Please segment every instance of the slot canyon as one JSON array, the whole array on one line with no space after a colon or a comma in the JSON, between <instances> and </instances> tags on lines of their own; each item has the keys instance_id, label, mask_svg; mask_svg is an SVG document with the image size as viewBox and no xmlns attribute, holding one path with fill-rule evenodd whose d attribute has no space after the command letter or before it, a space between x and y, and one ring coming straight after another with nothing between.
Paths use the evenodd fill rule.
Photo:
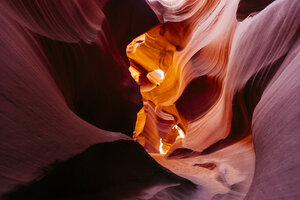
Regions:
<instances>
[{"instance_id":1,"label":"slot canyon","mask_svg":"<svg viewBox=\"0 0 300 200\"><path fill-rule=\"evenodd\" d=\"M300 0L0 0L0 200L245 200L300 200L300 22Z\"/></svg>"}]
</instances>

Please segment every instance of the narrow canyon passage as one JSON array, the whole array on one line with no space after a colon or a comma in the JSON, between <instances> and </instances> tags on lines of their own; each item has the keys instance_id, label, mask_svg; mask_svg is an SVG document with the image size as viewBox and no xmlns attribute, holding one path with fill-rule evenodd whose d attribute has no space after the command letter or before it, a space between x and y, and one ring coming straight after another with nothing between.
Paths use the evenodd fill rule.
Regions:
<instances>
[{"instance_id":1,"label":"narrow canyon passage","mask_svg":"<svg viewBox=\"0 0 300 200\"><path fill-rule=\"evenodd\" d=\"M274 32L278 30L278 25L271 26L266 24L266 18L286 20L286 16L273 16L272 11L276 10L282 13L285 6L283 2L276 2L255 16L251 14L246 20L242 19L241 15L235 16L236 8L243 8L242 2L236 1L195 1L191 2L167 1L149 1L150 5L163 23L152 28L132 41L127 47L127 55L130 61L130 71L132 76L139 85L143 99L143 108L139 111L133 138L139 142L156 161L176 174L189 180L202 187L199 194L189 198L216 199L244 199L251 184L255 168L255 154L252 138L253 112L263 95L264 91L285 60L289 49L278 49L273 47L283 43L279 38L281 28L276 36ZM267 39L274 38L269 44L252 45L260 34ZM297 30L289 42L296 43L295 37L300 36ZM261 57L260 62L250 68L251 63L258 61L256 57ZM257 47L258 53L268 55L264 58L254 52ZM252 55L247 62L248 54ZM237 18L243 22L238 22Z\"/></svg>"},{"instance_id":2,"label":"narrow canyon passage","mask_svg":"<svg viewBox=\"0 0 300 200\"><path fill-rule=\"evenodd\" d=\"M248 200L279 199L300 200L300 163L299 158L300 109L299 105L300 93L300 2L292 0L84 0L31 1L0 1L0 186L0 200L95 200Z\"/></svg>"},{"instance_id":3,"label":"narrow canyon passage","mask_svg":"<svg viewBox=\"0 0 300 200\"><path fill-rule=\"evenodd\" d=\"M248 110L248 112L253 112L251 107L243 102L243 95L238 99L233 98L235 94L227 92L240 85L229 82L227 72L229 67L231 48L235 30L241 25L237 24L235 13L239 1L210 2L194 2L200 9L187 19L179 22L168 21L152 28L132 41L127 47L127 55L130 61L130 71L132 76L139 85L143 99L143 108L139 111L133 138L139 142L156 161L176 174L189 180L201 188L191 199L195 198L210 199L219 194L226 194L228 199L243 199L249 189L254 174L255 156L251 134L250 116L244 116L240 113L240 109ZM230 124L240 126L236 129L230 128ZM215 131L205 134L206 129ZM188 140L192 140L196 145L189 144ZM214 146L219 140L223 140L219 144ZM260 98L256 96L250 96L255 99ZM228 140L224 139L232 137Z\"/></svg>"}]
</instances>

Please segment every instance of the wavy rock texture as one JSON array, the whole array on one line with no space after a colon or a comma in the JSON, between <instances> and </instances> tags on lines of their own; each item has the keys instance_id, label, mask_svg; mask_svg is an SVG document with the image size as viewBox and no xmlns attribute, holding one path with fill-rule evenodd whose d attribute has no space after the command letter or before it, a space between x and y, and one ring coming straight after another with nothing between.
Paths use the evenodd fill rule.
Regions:
<instances>
[{"instance_id":1,"label":"wavy rock texture","mask_svg":"<svg viewBox=\"0 0 300 200\"><path fill-rule=\"evenodd\" d=\"M131 61L131 72L133 77L141 86L141 91L144 101L144 108L138 117L136 130L134 136L157 161L177 174L205 187L207 194L200 196L205 199L243 199L247 194L246 199L274 199L278 198L297 199L299 195L295 188L299 188L299 184L292 184L299 181L298 171L299 161L294 161L282 155L273 157L275 152L294 152L295 156L298 147L280 137L281 134L288 135L290 141L297 140L294 133L299 131L299 110L294 108L293 113L287 114L288 110L294 107L293 102L299 99L294 89L299 89L299 72L294 71L299 64L299 44L299 3L291 1L265 1L259 2L239 1L148 1L162 23L154 27L144 34L136 38L127 48L127 55ZM230 163L228 168L222 172L222 165L227 161L220 161L217 154L227 157L231 148L236 148L237 155L225 160L232 162L237 158L241 159L239 164ZM223 190L212 180L219 181L218 171L223 176L230 174L236 179L232 182L225 179L227 190ZM193 166L215 166L211 175L201 176ZM164 75L163 80L157 79L153 81L148 75L160 69ZM283 101L292 102L286 105L285 112L279 112L274 117L275 110L274 106L282 107ZM263 187L271 176L276 186ZM276 99L282 90L291 93L284 98ZM280 160L286 160L286 166L275 168ZM282 122L281 113L288 115L289 120ZM272 144L263 139L267 131ZM278 133L279 125L285 127L284 133ZM282 82L281 76L290 77L288 81ZM290 180L281 179L277 174L281 177L290 176ZM207 165L205 159L208 155L211 159ZM180 127L184 134L173 128ZM260 151L265 152L265 157L261 157ZM248 144L238 148L246 140ZM253 146L249 135L253 135ZM258 158L254 161L254 150ZM285 71L294 75L285 75ZM158 153L167 155L158 157ZM210 184L204 183L210 178ZM230 171L231 167L238 171ZM213 189L208 188L211 183Z\"/></svg>"},{"instance_id":2,"label":"wavy rock texture","mask_svg":"<svg viewBox=\"0 0 300 200\"><path fill-rule=\"evenodd\" d=\"M299 99L299 81L300 45L299 40L300 2L289 0L251 0L149 0L145 1L135 0L123 1L119 0L29 1L0 1L0 199L173 199L202 200L263 199L300 199L300 180L299 145L300 120Z\"/></svg>"}]
</instances>

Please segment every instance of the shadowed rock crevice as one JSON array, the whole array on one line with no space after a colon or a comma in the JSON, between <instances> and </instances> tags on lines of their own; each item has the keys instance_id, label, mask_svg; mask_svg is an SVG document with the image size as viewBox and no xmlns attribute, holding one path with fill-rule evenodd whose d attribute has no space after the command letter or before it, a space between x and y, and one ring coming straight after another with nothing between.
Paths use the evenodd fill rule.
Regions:
<instances>
[{"instance_id":1,"label":"shadowed rock crevice","mask_svg":"<svg viewBox=\"0 0 300 200\"><path fill-rule=\"evenodd\" d=\"M184 195L190 195L196 190L196 186L189 181L174 174L165 168L161 166L152 158L146 153L142 146L133 141L128 141L120 140L115 142L94 144L83 152L65 161L58 161L47 168L46 172L34 181L23 185L20 185L14 190L5 195L3 199L10 200L25 199L31 200L76 199L95 199L110 200L126 198L136 199L140 196L141 198L147 194L147 196L156 194L156 192L151 193L150 188L159 185L178 185L174 188L181 188Z\"/></svg>"}]
</instances>

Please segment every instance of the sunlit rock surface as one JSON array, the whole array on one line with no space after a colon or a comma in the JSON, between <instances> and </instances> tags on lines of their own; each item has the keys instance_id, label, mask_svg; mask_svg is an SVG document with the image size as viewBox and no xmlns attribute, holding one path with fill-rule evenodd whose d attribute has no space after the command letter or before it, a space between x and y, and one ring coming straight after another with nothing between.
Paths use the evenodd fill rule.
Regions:
<instances>
[{"instance_id":1,"label":"sunlit rock surface","mask_svg":"<svg viewBox=\"0 0 300 200\"><path fill-rule=\"evenodd\" d=\"M291 0L265 0L261 1L235 0L122 0L27 1L2 1L0 4L0 177L0 199L168 199L188 200L277 199L300 199L300 184L299 137L300 129L299 84L300 46L299 42L300 2Z\"/></svg>"},{"instance_id":2,"label":"sunlit rock surface","mask_svg":"<svg viewBox=\"0 0 300 200\"><path fill-rule=\"evenodd\" d=\"M237 180L226 184L228 191L222 191L213 180L218 180L215 175L210 175L211 180L209 184L213 185L214 189L210 190L208 185L206 194L201 197L205 199L243 199L248 191L255 170L255 176L246 199L275 198L297 198L297 190L299 177L291 174L298 174L299 161L293 161L287 157L277 156L273 158L278 142L278 148L282 148L283 152L292 152L296 155L297 147L278 136L278 141L272 139L272 144L263 139L268 137L275 138L279 128L274 122L274 117L281 121L280 126L286 127L284 135L290 135L291 140L296 140L295 132L299 133L299 112L291 103L286 107L293 109L295 114L289 113L290 120L283 124L281 114L288 111L276 113L273 107L284 102L276 97L283 90L290 93L294 88L299 90L299 72L294 71L299 65L299 49L299 3L290 1L263 2L235 1L165 1L148 1L163 24L156 26L133 41L127 48L127 55L131 61L131 67L140 73L132 77L141 85L141 91L144 101L144 108L137 120L137 124L134 136L157 161L179 175L188 178L194 182L208 180L210 176L203 178L192 170L197 161L209 155L214 158L216 152L225 157L230 154L225 149L235 148L236 156L227 159L232 160L241 159L241 163L229 165L238 172L228 172ZM165 78L159 85L145 81L146 74L154 70L163 70ZM288 81L277 84L282 88L276 88L276 84L285 71L293 73L295 78L291 75ZM275 193L277 189L271 185L264 188L271 176L278 186L283 184L284 191ZM288 164L275 170L274 166L258 163L265 162L280 165L277 161L286 159ZM268 147L267 154L259 161L254 159L254 150L257 155ZM299 97L296 92L292 92L285 101L298 101ZM173 129L174 125L179 126L184 132L184 136L174 133ZM245 149L238 147L247 137L250 145ZM232 187L246 181L237 193ZM263 174L257 174L259 165L261 170L268 170ZM290 182L278 177L291 176ZM265 132L270 132L267 137L258 136ZM254 148L251 144L252 139L249 135L254 135ZM266 141L263 147L256 146L261 144L260 140ZM248 160L242 161L241 157L248 157ZM243 20L239 23L236 19ZM274 88L269 93L269 88ZM162 156L156 156L158 152ZM252 167L256 162L256 168ZM262 103L265 98L269 99ZM256 136L261 138L257 141ZM264 115L271 117L260 117Z\"/></svg>"}]
</instances>

